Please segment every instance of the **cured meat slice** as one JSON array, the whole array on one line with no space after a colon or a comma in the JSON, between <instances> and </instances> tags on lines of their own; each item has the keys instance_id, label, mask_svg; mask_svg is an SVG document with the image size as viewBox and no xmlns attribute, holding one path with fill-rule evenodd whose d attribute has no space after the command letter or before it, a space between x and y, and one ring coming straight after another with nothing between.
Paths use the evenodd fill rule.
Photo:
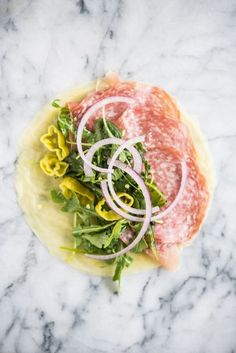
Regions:
<instances>
[{"instance_id":1,"label":"cured meat slice","mask_svg":"<svg viewBox=\"0 0 236 353\"><path fill-rule=\"evenodd\" d=\"M145 136L145 146L150 151L159 148L170 148L174 146L182 158L188 154L193 155L194 150L188 135L188 129L180 120L167 117L161 113L156 112L158 111L152 111L150 104L141 106L139 105L127 109L124 114L119 117L115 122L120 128L124 129L126 138L132 138L136 136L143 135Z\"/></svg>"},{"instance_id":2,"label":"cured meat slice","mask_svg":"<svg viewBox=\"0 0 236 353\"><path fill-rule=\"evenodd\" d=\"M209 199L209 195L207 190L205 178L202 176L200 171L194 158L188 158L187 163L188 176L184 192L177 206L173 209L171 213L162 219L164 223L155 225L154 233L159 255L159 260L162 266L172 270L176 268L179 262L178 258L181 245L186 244L199 229L202 222ZM178 153L172 148L167 150L159 150L147 152L146 157L152 167L155 180L160 188L166 196L167 200L166 208L175 198L179 189L181 180L181 168L179 162Z\"/></svg>"},{"instance_id":3,"label":"cured meat slice","mask_svg":"<svg viewBox=\"0 0 236 353\"><path fill-rule=\"evenodd\" d=\"M97 102L107 97L114 96L118 96L133 97L135 94L134 84L130 83L120 83L116 86L105 90L89 93L80 103L75 102L71 102L67 103L67 105L74 119L75 123L79 124L79 121L82 116L87 110L87 109L93 105ZM121 103L117 103L114 107L113 103L106 106L106 117L115 119L119 117L123 113L127 107L127 104ZM102 115L102 111L100 108L93 117L95 118ZM91 121L90 124L91 126Z\"/></svg>"},{"instance_id":4,"label":"cured meat slice","mask_svg":"<svg viewBox=\"0 0 236 353\"><path fill-rule=\"evenodd\" d=\"M146 152L145 156L151 167L151 172L159 188L165 195L167 202L165 207L167 208L174 200L178 192L180 186L181 180L181 167L180 162L181 158L177 150L169 148L164 150L158 149Z\"/></svg>"},{"instance_id":5,"label":"cured meat slice","mask_svg":"<svg viewBox=\"0 0 236 353\"><path fill-rule=\"evenodd\" d=\"M158 117L162 116L166 118L168 117L176 120L179 119L179 111L170 96L163 90L159 88L133 82L119 82L115 85L114 85L108 89L91 93L81 102L70 102L67 104L76 124L78 124L80 119L87 109L97 102L107 97L118 96L130 97L134 99L134 106L129 111L130 118L132 118L132 113L137 114L143 117L143 121L151 115ZM106 117L115 120L121 116L123 112L125 112L127 108L127 104L123 103L117 103L114 105L112 104L106 105ZM93 124L93 120L103 115L101 109L95 113L93 119L90 120L87 127L92 130ZM128 121L126 114L123 118ZM117 120L116 123L120 124ZM122 119L121 121L121 127L122 125Z\"/></svg>"},{"instance_id":6,"label":"cured meat slice","mask_svg":"<svg viewBox=\"0 0 236 353\"><path fill-rule=\"evenodd\" d=\"M181 244L189 240L193 234L197 231L202 221L208 201L208 193L206 190L206 182L194 160L189 158L186 163L187 163L188 176L185 189L179 202L170 214L163 218L163 224L155 224L155 238L160 250L162 248L162 244L171 243ZM177 152L173 149L163 151L159 150L146 153L146 157L152 168L156 182L167 198L167 206L174 201L179 189L181 180L181 169Z\"/></svg>"},{"instance_id":7,"label":"cured meat slice","mask_svg":"<svg viewBox=\"0 0 236 353\"><path fill-rule=\"evenodd\" d=\"M157 247L159 251L159 260L162 265L172 270L178 264L179 247L189 241L198 230L202 222L209 199L206 182L199 169L195 149L187 127L181 120L179 111L174 101L166 92L159 88L133 82L117 82L106 90L90 93L81 103L67 103L76 124L89 107L106 97L113 96L122 96L134 98L134 104L128 107L127 104L119 103L106 106L106 116L110 119L119 127L124 130L124 137L128 139L141 135L145 135L146 157L151 166L155 181L166 196L167 200L166 208L176 198L181 182L181 169L180 162L184 158L187 164L188 175L185 189L177 206L163 220L163 224L155 224L155 238ZM103 112L99 111L92 117L95 119ZM92 118L89 127L94 127Z\"/></svg>"},{"instance_id":8,"label":"cured meat slice","mask_svg":"<svg viewBox=\"0 0 236 353\"><path fill-rule=\"evenodd\" d=\"M186 154L187 150L193 146L187 145L189 144L187 127L179 120L179 111L171 98L165 91L155 87L154 88L143 84L127 83L120 83L106 90L95 92L89 95L80 103L68 103L68 106L77 124L86 110L95 103L107 97L114 96L124 96L134 98L134 105L128 108L126 103L109 104L105 108L106 117L114 121L116 125L125 131L124 137L129 138L139 135L145 135L145 141L146 147L150 150L165 146L169 147L174 146L178 150L182 157ZM94 119L102 116L102 111L100 108L88 123L87 128L92 129Z\"/></svg>"},{"instance_id":9,"label":"cured meat slice","mask_svg":"<svg viewBox=\"0 0 236 353\"><path fill-rule=\"evenodd\" d=\"M150 104L151 112L155 114L162 115L166 115L164 116L172 118L176 119L180 119L180 113L178 108L175 102L172 97L171 97L162 89L158 87L151 87L150 92L150 94L148 98L147 104Z\"/></svg>"}]
</instances>

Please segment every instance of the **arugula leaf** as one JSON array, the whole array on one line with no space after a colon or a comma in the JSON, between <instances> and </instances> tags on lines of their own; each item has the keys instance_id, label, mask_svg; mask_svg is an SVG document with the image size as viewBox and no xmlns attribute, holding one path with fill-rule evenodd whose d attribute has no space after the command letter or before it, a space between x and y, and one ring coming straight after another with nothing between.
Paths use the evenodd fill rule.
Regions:
<instances>
[{"instance_id":1,"label":"arugula leaf","mask_svg":"<svg viewBox=\"0 0 236 353\"><path fill-rule=\"evenodd\" d=\"M146 249L148 248L148 245L145 239L143 238L131 251L134 253L141 253Z\"/></svg>"},{"instance_id":2,"label":"arugula leaf","mask_svg":"<svg viewBox=\"0 0 236 353\"><path fill-rule=\"evenodd\" d=\"M62 246L60 246L60 249L69 251L77 253L85 253L85 251L81 250L83 249L77 248L73 248Z\"/></svg>"},{"instance_id":3,"label":"arugula leaf","mask_svg":"<svg viewBox=\"0 0 236 353\"><path fill-rule=\"evenodd\" d=\"M122 136L122 130L120 129L113 123L109 120L106 120L107 125L110 131L114 137L121 138Z\"/></svg>"},{"instance_id":4,"label":"arugula leaf","mask_svg":"<svg viewBox=\"0 0 236 353\"><path fill-rule=\"evenodd\" d=\"M98 254L101 250L92 244L88 240L81 238L81 246L80 244L79 249L85 253L94 254Z\"/></svg>"},{"instance_id":5,"label":"arugula leaf","mask_svg":"<svg viewBox=\"0 0 236 353\"><path fill-rule=\"evenodd\" d=\"M121 235L128 225L128 221L127 221L124 219L120 220L113 223L116 223L113 228L111 234L104 245L104 249L105 248L111 245L111 243L113 243L120 239L120 235Z\"/></svg>"},{"instance_id":6,"label":"arugula leaf","mask_svg":"<svg viewBox=\"0 0 236 353\"><path fill-rule=\"evenodd\" d=\"M56 99L50 104L54 107L60 109L59 112L57 119L57 125L60 130L65 137L67 137L69 133L70 132L74 134L75 136L76 132L76 128L75 127L68 108L64 106L64 107L59 104L60 100L61 99Z\"/></svg>"},{"instance_id":7,"label":"arugula leaf","mask_svg":"<svg viewBox=\"0 0 236 353\"><path fill-rule=\"evenodd\" d=\"M91 208L84 207L81 205L77 196L74 192L73 195L68 201L66 198L62 208L61 207L61 211L65 212L74 213L76 212L82 222L83 226L89 226L98 222L104 222L103 218L97 214L95 210Z\"/></svg>"},{"instance_id":8,"label":"arugula leaf","mask_svg":"<svg viewBox=\"0 0 236 353\"><path fill-rule=\"evenodd\" d=\"M83 130L82 137L82 141L86 141L88 143L94 144L95 140L95 136L93 132L90 131L85 128Z\"/></svg>"},{"instance_id":9,"label":"arugula leaf","mask_svg":"<svg viewBox=\"0 0 236 353\"><path fill-rule=\"evenodd\" d=\"M148 183L146 184L149 190L150 195L152 203L152 206L157 206L161 207L165 205L166 203L166 199L164 194L160 191L156 185L156 184L153 183L151 184Z\"/></svg>"},{"instance_id":10,"label":"arugula leaf","mask_svg":"<svg viewBox=\"0 0 236 353\"><path fill-rule=\"evenodd\" d=\"M154 256L157 257L158 255L157 256L157 251L154 235L154 226L152 225L150 225L145 235L145 238L149 246L149 247L152 251Z\"/></svg>"},{"instance_id":11,"label":"arugula leaf","mask_svg":"<svg viewBox=\"0 0 236 353\"><path fill-rule=\"evenodd\" d=\"M95 122L95 131L94 136L95 142L102 140L104 138L103 127L103 123L102 119L97 119Z\"/></svg>"},{"instance_id":12,"label":"arugula leaf","mask_svg":"<svg viewBox=\"0 0 236 353\"><path fill-rule=\"evenodd\" d=\"M92 191L93 191L95 195L98 199L101 198L102 194L102 193L101 189L97 186L96 187L95 183L99 183L99 186L101 181L100 180L96 180L93 182L94 181L86 183L86 187L87 187ZM83 181L83 179L80 180Z\"/></svg>"},{"instance_id":13,"label":"arugula leaf","mask_svg":"<svg viewBox=\"0 0 236 353\"><path fill-rule=\"evenodd\" d=\"M114 137L121 138L122 136L122 130L120 129L109 120L106 119L104 115L102 119L103 125L103 130L105 135L106 133L107 137Z\"/></svg>"},{"instance_id":14,"label":"arugula leaf","mask_svg":"<svg viewBox=\"0 0 236 353\"><path fill-rule=\"evenodd\" d=\"M81 207L78 199L75 193L74 193L71 198L65 201L64 205L61 210L64 212L67 212L72 213L77 212L79 211Z\"/></svg>"},{"instance_id":15,"label":"arugula leaf","mask_svg":"<svg viewBox=\"0 0 236 353\"><path fill-rule=\"evenodd\" d=\"M118 222L110 222L109 224L101 225L91 225L87 227L76 227L73 231L72 233L74 237L76 237L81 236L82 238L87 240L92 244L97 247L101 249L102 248L104 249L110 246L113 241L113 245L115 243L114 242L118 241L121 233L128 222L124 220L122 220ZM112 230L111 229L112 226L114 226Z\"/></svg>"},{"instance_id":16,"label":"arugula leaf","mask_svg":"<svg viewBox=\"0 0 236 353\"><path fill-rule=\"evenodd\" d=\"M51 104L53 107L57 108L61 108L61 106L57 103L60 102L60 99L55 99Z\"/></svg>"},{"instance_id":17,"label":"arugula leaf","mask_svg":"<svg viewBox=\"0 0 236 353\"><path fill-rule=\"evenodd\" d=\"M74 174L78 176L79 175L83 175L84 173L84 171L83 166L84 168L83 160L80 158L77 157L79 156L75 153L71 153L65 160L69 165L69 169L67 173L68 174L72 175Z\"/></svg>"},{"instance_id":18,"label":"arugula leaf","mask_svg":"<svg viewBox=\"0 0 236 353\"><path fill-rule=\"evenodd\" d=\"M155 257L157 257L157 250L154 235L154 227L151 223L146 233L144 238L136 245L136 247L132 249L132 252L141 252L148 248L150 248L152 251ZM139 233L142 226L142 224L140 223L136 223L134 224L130 223L130 226L134 231L136 235Z\"/></svg>"},{"instance_id":19,"label":"arugula leaf","mask_svg":"<svg viewBox=\"0 0 236 353\"><path fill-rule=\"evenodd\" d=\"M58 127L61 131L64 136L67 137L69 133L69 131L73 133L74 134L76 134L76 129L73 123L73 121L71 117L69 109L66 107L61 107L60 110L57 120L57 123Z\"/></svg>"},{"instance_id":20,"label":"arugula leaf","mask_svg":"<svg viewBox=\"0 0 236 353\"><path fill-rule=\"evenodd\" d=\"M147 151L143 144L140 142L136 144L135 143L135 147L139 152L142 158L142 160L144 167L144 171L141 173L143 177L144 181L149 181L150 179L151 166L150 165L146 159L145 156L145 152Z\"/></svg>"},{"instance_id":21,"label":"arugula leaf","mask_svg":"<svg viewBox=\"0 0 236 353\"><path fill-rule=\"evenodd\" d=\"M130 266L133 260L132 257L126 254L122 256L117 258L116 261L116 266L114 274L112 278L113 281L118 281L120 285L121 278L121 274L124 268Z\"/></svg>"},{"instance_id":22,"label":"arugula leaf","mask_svg":"<svg viewBox=\"0 0 236 353\"><path fill-rule=\"evenodd\" d=\"M121 138L122 136L122 130L120 129L114 124L109 120L107 120L103 115L103 118L97 119L95 122L95 140L98 141L104 138L110 137L114 137Z\"/></svg>"},{"instance_id":23,"label":"arugula leaf","mask_svg":"<svg viewBox=\"0 0 236 353\"><path fill-rule=\"evenodd\" d=\"M150 165L144 157L142 159L144 167L144 169L143 176L145 181L149 180L150 178L151 167Z\"/></svg>"},{"instance_id":24,"label":"arugula leaf","mask_svg":"<svg viewBox=\"0 0 236 353\"><path fill-rule=\"evenodd\" d=\"M112 237L113 241L115 239L119 239L121 235L127 227L128 227L129 223L127 220L123 219L122 219L118 221L117 221L115 225L112 230Z\"/></svg>"},{"instance_id":25,"label":"arugula leaf","mask_svg":"<svg viewBox=\"0 0 236 353\"><path fill-rule=\"evenodd\" d=\"M85 239L89 241L91 244L100 249L106 251L105 253L111 253L114 251L116 251L116 246L121 241L116 239L114 243L114 239L113 236L108 229L106 231L98 233L92 234L86 234L81 236L83 240Z\"/></svg>"},{"instance_id":26,"label":"arugula leaf","mask_svg":"<svg viewBox=\"0 0 236 353\"><path fill-rule=\"evenodd\" d=\"M138 208L143 209L145 209L146 205L145 206L145 202L142 192L139 190L135 190L133 196L134 194L135 204L138 204Z\"/></svg>"},{"instance_id":27,"label":"arugula leaf","mask_svg":"<svg viewBox=\"0 0 236 353\"><path fill-rule=\"evenodd\" d=\"M123 191L124 186L124 182L122 176L123 178L123 173L121 169L117 168L115 169L114 170L112 174L112 179L116 182L118 182L115 185L116 191ZM121 179L122 177L122 181Z\"/></svg>"},{"instance_id":28,"label":"arugula leaf","mask_svg":"<svg viewBox=\"0 0 236 353\"><path fill-rule=\"evenodd\" d=\"M90 233L98 233L104 230L113 226L116 222L109 222L111 223L102 226L98 224L99 225L91 225L87 227L77 226L79 227L74 228L74 230L72 232L73 236L80 236L81 234Z\"/></svg>"},{"instance_id":29,"label":"arugula leaf","mask_svg":"<svg viewBox=\"0 0 236 353\"><path fill-rule=\"evenodd\" d=\"M77 238L79 237L75 238L74 239L74 240L76 248L80 246L82 243L82 238Z\"/></svg>"},{"instance_id":30,"label":"arugula leaf","mask_svg":"<svg viewBox=\"0 0 236 353\"><path fill-rule=\"evenodd\" d=\"M106 230L105 232L103 232L92 235L87 234L82 236L82 238L87 240L93 245L100 249L105 248L107 243L107 240L109 236L109 235Z\"/></svg>"},{"instance_id":31,"label":"arugula leaf","mask_svg":"<svg viewBox=\"0 0 236 353\"><path fill-rule=\"evenodd\" d=\"M51 192L51 198L53 202L58 203L64 203L66 199L65 198L61 191L60 190L52 189Z\"/></svg>"}]
</instances>

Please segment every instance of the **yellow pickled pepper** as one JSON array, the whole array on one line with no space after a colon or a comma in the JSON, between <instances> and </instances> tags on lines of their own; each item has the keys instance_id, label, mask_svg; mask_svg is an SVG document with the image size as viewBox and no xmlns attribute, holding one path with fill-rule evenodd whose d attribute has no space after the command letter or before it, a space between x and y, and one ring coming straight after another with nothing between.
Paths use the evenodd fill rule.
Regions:
<instances>
[{"instance_id":1,"label":"yellow pickled pepper","mask_svg":"<svg viewBox=\"0 0 236 353\"><path fill-rule=\"evenodd\" d=\"M106 201L103 197L103 199L99 201L95 207L95 210L99 216L108 221L113 221L117 220L122 219L122 217L112 210L107 210L103 207L106 205ZM134 201L133 197L130 195L126 193L122 192L118 192L117 195L120 198L124 198L124 202L129 206L132 206Z\"/></svg>"},{"instance_id":2,"label":"yellow pickled pepper","mask_svg":"<svg viewBox=\"0 0 236 353\"><path fill-rule=\"evenodd\" d=\"M80 201L82 205L86 205L91 203L94 202L94 194L87 188L83 186L80 182L73 178L68 176L66 176L60 184L59 186L62 191L63 195L68 199L73 195L73 191L77 194Z\"/></svg>"},{"instance_id":3,"label":"yellow pickled pepper","mask_svg":"<svg viewBox=\"0 0 236 353\"><path fill-rule=\"evenodd\" d=\"M58 130L56 126L52 125L51 124L48 128L48 132L45 134L41 136L40 140L49 151L54 152L55 152L59 161L61 161L66 158L69 154L69 149L66 144L65 139L62 133Z\"/></svg>"},{"instance_id":4,"label":"yellow pickled pepper","mask_svg":"<svg viewBox=\"0 0 236 353\"><path fill-rule=\"evenodd\" d=\"M66 172L68 168L68 163L61 161L60 162L56 156L57 155L52 154L48 153L50 154L46 154L40 161L40 166L44 173L49 176L54 176L59 177L63 176Z\"/></svg>"}]
</instances>

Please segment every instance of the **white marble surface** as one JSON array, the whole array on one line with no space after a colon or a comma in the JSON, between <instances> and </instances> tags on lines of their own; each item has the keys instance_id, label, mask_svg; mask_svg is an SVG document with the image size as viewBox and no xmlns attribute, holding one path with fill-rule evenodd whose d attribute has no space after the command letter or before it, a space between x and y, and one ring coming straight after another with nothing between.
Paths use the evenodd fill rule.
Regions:
<instances>
[{"instance_id":1,"label":"white marble surface","mask_svg":"<svg viewBox=\"0 0 236 353\"><path fill-rule=\"evenodd\" d=\"M235 198L236 162L235 158L236 146L236 2L232 0L199 1L191 0L86 1L78 0L0 0L0 91L0 136L1 140L0 163L0 353L37 353L41 352L88 353L157 353L236 353L236 205ZM164 87L178 99L190 114L198 119L209 141L215 164L218 182L212 207L204 227L192 247L184 251L181 270L176 273L168 273L163 270L157 270L124 278L122 291L119 296L113 294L109 280L85 275L66 266L48 254L26 225L16 201L14 178L17 141L25 127L41 107L59 93L79 83L87 82L110 69L118 71L122 77L147 81Z\"/></svg>"}]
</instances>

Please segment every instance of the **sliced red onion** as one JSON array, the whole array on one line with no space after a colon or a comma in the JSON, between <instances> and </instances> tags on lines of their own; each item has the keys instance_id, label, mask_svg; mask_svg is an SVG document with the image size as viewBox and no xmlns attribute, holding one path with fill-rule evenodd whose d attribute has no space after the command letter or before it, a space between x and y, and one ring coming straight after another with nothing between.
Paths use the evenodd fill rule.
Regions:
<instances>
[{"instance_id":1,"label":"sliced red onion","mask_svg":"<svg viewBox=\"0 0 236 353\"><path fill-rule=\"evenodd\" d=\"M86 154L86 158L91 164L94 155L97 150L105 145L113 144L117 145L121 145L125 143L125 141L119 138L113 137L109 138L103 139L97 142L90 148ZM141 173L142 167L142 159L140 153L137 151L138 150L131 145L125 148L132 154L133 158L133 169L139 174ZM84 164L84 172L86 176L93 176L93 172L91 167L85 163ZM108 173L108 169L104 168L102 168L104 172ZM136 142L132 143L135 144Z\"/></svg>"},{"instance_id":2,"label":"sliced red onion","mask_svg":"<svg viewBox=\"0 0 236 353\"><path fill-rule=\"evenodd\" d=\"M125 211L117 206L115 202L113 201L112 197L109 193L108 187L106 181L102 181L100 185L103 196L106 201L107 205L115 212L121 216L121 217L134 222L138 222L142 223L144 220L144 218L142 217L138 217L130 214Z\"/></svg>"},{"instance_id":3,"label":"sliced red onion","mask_svg":"<svg viewBox=\"0 0 236 353\"><path fill-rule=\"evenodd\" d=\"M99 109L108 104L115 103L126 103L130 105L134 104L135 100L129 97L119 96L112 96L103 99L99 101L89 108L88 109L83 116L78 127L77 134L77 145L78 151L80 156L87 165L91 167L91 168L100 172L106 172L106 168L101 168L91 163L86 157L83 151L82 144L82 134L87 122L94 113Z\"/></svg>"},{"instance_id":4,"label":"sliced red onion","mask_svg":"<svg viewBox=\"0 0 236 353\"><path fill-rule=\"evenodd\" d=\"M148 190L144 182L140 176L133 170L125 164L119 161L115 161L114 165L124 171L132 177L138 185L143 193L144 198L146 207L146 213L144 219L143 217L143 222L142 227L139 233L132 243L131 243L125 248L115 253L107 255L94 255L86 254L87 257L99 260L107 260L115 258L119 256L121 256L128 252L132 249L138 244L145 234L149 226L151 219L152 211L150 195ZM103 189L102 184L107 186L106 181L103 181L101 184L102 191Z\"/></svg>"},{"instance_id":5,"label":"sliced red onion","mask_svg":"<svg viewBox=\"0 0 236 353\"><path fill-rule=\"evenodd\" d=\"M115 199L114 197L109 195L109 190L108 192L107 184L101 185L102 188L102 193L104 190L105 195L104 197L109 207L124 218L128 219L128 220L137 222L141 222L145 219L142 217L138 217L125 213L129 211L130 207L124 203L120 202L122 209L121 209L114 203L113 199L116 201L117 196ZM182 169L181 182L179 190L174 201L170 204L168 208L154 216L152 216L151 221L156 221L161 219L169 214L178 203L184 191L186 183L187 177L187 169L186 162L182 160L181 165ZM121 162L118 161L114 163L115 166ZM109 168L110 169L111 167L111 163L110 161ZM151 211L153 212L154 207ZM109 179L109 175L108 173L108 177ZM109 180L108 178L108 182L109 184Z\"/></svg>"},{"instance_id":6,"label":"sliced red onion","mask_svg":"<svg viewBox=\"0 0 236 353\"><path fill-rule=\"evenodd\" d=\"M108 187L111 194L116 203L126 211L137 215L145 215L146 211L145 209L139 209L129 206L122 201L117 195L115 191L113 186L111 174L108 174ZM160 210L159 206L156 206L152 208L152 213L155 213L159 211Z\"/></svg>"},{"instance_id":7,"label":"sliced red onion","mask_svg":"<svg viewBox=\"0 0 236 353\"><path fill-rule=\"evenodd\" d=\"M147 210L134 208L123 203L121 199L117 196L115 191L113 187L112 178L112 170L115 162L119 155L124 149L128 149L130 145L132 145L139 142L143 142L145 138L141 137L140 138L136 138L128 140L121 145L114 154L111 159L108 160L109 165L108 178L108 184L109 190L112 195L113 198L118 205L128 212L139 215L145 215L146 211ZM157 206L156 206L152 208L152 213L154 213L160 210L161 209Z\"/></svg>"},{"instance_id":8,"label":"sliced red onion","mask_svg":"<svg viewBox=\"0 0 236 353\"><path fill-rule=\"evenodd\" d=\"M126 141L118 148L114 154L111 159L108 160L109 165L108 178L108 184L109 190L112 195L112 196L116 203L126 211L130 213L136 214L139 215L145 215L146 211L141 209L134 208L125 204L116 194L116 193L113 187L112 178L112 173L113 167L118 157L123 150L126 149L130 148L130 146L139 142L143 142L144 141L144 137L140 136ZM155 212L159 210L159 207L154 207L152 212ZM139 173L140 174L141 170Z\"/></svg>"}]
</instances>

